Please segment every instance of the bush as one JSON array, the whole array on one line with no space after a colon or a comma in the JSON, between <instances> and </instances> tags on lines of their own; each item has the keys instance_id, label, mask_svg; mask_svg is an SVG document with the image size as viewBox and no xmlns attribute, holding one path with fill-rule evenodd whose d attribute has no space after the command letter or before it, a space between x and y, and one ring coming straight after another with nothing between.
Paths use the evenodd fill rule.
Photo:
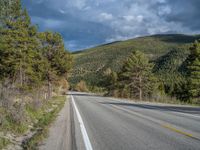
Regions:
<instances>
[{"instance_id":1,"label":"bush","mask_svg":"<svg viewBox=\"0 0 200 150\"><path fill-rule=\"evenodd\" d=\"M87 87L87 85L85 81L82 80L78 83L77 84L75 88L76 91L83 92L88 92L89 91Z\"/></svg>"}]
</instances>

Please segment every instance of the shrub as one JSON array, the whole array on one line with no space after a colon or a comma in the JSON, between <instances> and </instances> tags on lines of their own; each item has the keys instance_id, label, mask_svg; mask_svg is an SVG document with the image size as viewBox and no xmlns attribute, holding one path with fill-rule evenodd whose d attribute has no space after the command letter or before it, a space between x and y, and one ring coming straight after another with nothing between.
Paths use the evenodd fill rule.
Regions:
<instances>
[{"instance_id":1,"label":"shrub","mask_svg":"<svg viewBox=\"0 0 200 150\"><path fill-rule=\"evenodd\" d=\"M82 80L78 83L77 84L75 88L76 91L83 92L88 92L89 91L87 87L87 85L85 81Z\"/></svg>"}]
</instances>

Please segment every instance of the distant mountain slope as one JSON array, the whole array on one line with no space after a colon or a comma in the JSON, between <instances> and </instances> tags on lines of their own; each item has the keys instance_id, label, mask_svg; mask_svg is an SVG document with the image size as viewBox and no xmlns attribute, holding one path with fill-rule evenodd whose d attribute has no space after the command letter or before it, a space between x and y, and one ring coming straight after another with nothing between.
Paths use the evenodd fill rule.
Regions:
<instances>
[{"instance_id":1,"label":"distant mountain slope","mask_svg":"<svg viewBox=\"0 0 200 150\"><path fill-rule=\"evenodd\" d=\"M160 57L172 51L177 50L182 52L184 56L180 55L182 61L187 52L189 45L196 40L200 39L200 35L191 35L171 34L168 35L156 35L136 38L125 41L119 41L112 43L106 44L96 47L79 52L74 53L75 61L73 72L71 78L71 83L75 83L82 79L87 81L88 83L93 85L97 85L100 80L99 76L105 69L110 68L115 71L118 71L122 65L124 60L128 57L133 50L139 50L143 52L148 55L150 59L158 63L166 64L161 59L165 59L169 57ZM177 55L176 59L179 59ZM168 56L173 56L172 54Z\"/></svg>"}]
</instances>

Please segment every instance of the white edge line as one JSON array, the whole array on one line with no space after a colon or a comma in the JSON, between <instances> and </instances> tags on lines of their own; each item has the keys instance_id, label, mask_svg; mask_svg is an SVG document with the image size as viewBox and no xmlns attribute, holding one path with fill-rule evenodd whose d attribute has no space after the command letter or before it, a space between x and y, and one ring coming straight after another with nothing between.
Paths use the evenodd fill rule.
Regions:
<instances>
[{"instance_id":1,"label":"white edge line","mask_svg":"<svg viewBox=\"0 0 200 150\"><path fill-rule=\"evenodd\" d=\"M75 101L72 95L71 96L72 102L73 104L77 115L78 121L79 122L81 131L83 138L86 150L93 150L92 146L90 141L85 127L82 119L78 109L76 105Z\"/></svg>"}]
</instances>

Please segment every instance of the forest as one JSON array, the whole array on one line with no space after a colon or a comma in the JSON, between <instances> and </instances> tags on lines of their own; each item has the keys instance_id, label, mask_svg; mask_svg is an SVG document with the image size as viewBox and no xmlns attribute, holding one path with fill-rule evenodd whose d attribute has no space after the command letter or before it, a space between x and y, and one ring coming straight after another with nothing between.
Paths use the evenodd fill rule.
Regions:
<instances>
[{"instance_id":1,"label":"forest","mask_svg":"<svg viewBox=\"0 0 200 150\"><path fill-rule=\"evenodd\" d=\"M48 31L39 33L37 25L33 25L26 9L22 8L20 0L1 0L0 3L0 131L3 135L0 134L0 149L5 145L10 142L12 143L12 139L2 137L9 137L13 134L17 135L25 133L31 129L36 129L35 125L41 127L48 124L64 103L64 97L54 97L65 93L69 86L67 79L72 66L72 56L65 48L62 37L59 33ZM46 115L48 110L52 110L52 113ZM56 105L56 108L51 106Z\"/></svg>"}]
</instances>

